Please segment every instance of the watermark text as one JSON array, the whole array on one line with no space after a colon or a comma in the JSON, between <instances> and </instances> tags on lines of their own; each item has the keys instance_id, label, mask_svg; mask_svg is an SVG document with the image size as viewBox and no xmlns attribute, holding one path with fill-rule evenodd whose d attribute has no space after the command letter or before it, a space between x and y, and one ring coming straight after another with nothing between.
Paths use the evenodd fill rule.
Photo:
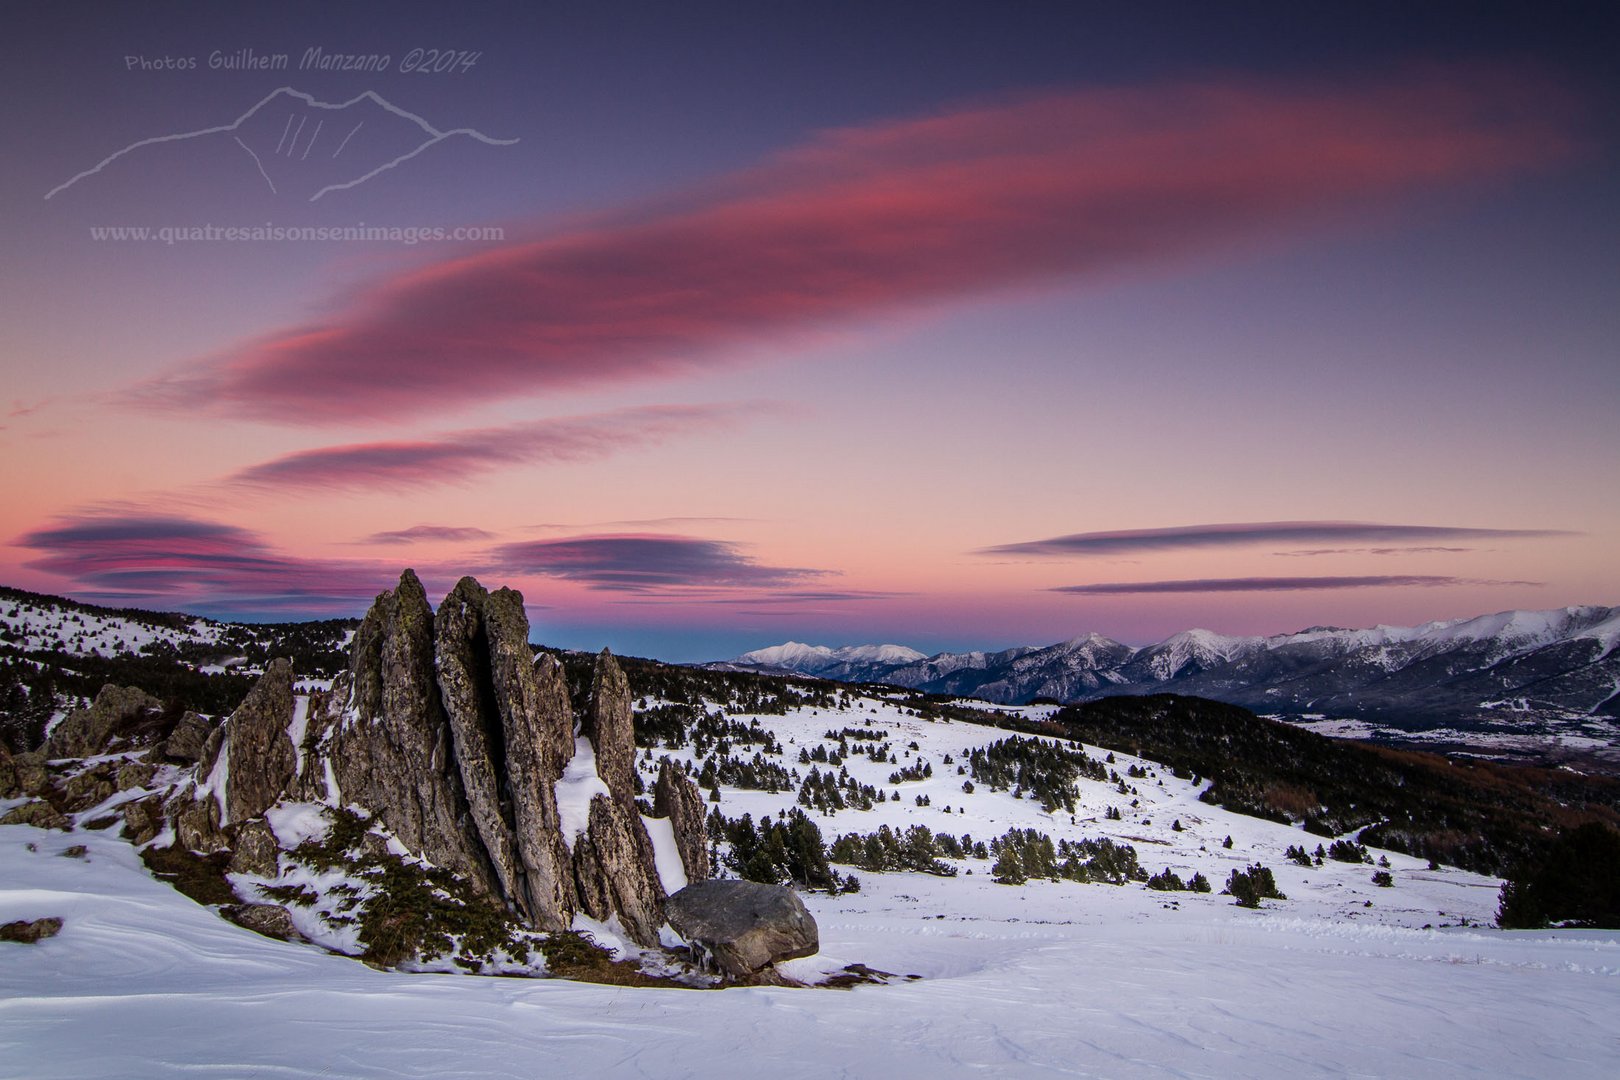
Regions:
<instances>
[{"instance_id":1,"label":"watermark text","mask_svg":"<svg viewBox=\"0 0 1620 1080\"><path fill-rule=\"evenodd\" d=\"M90 240L97 242L159 243L171 246L184 243L301 242L327 243L338 242L381 242L414 245L421 243L498 242L506 240L504 228L499 226L446 227L442 226L386 226L361 223L347 226L285 226L267 223L260 225L111 225L89 226Z\"/></svg>"}]
</instances>

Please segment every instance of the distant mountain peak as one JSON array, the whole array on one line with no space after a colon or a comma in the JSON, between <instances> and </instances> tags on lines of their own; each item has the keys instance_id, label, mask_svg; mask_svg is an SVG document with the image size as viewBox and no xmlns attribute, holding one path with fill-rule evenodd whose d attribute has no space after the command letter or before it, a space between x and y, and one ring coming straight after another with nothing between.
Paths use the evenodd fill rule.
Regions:
<instances>
[{"instance_id":1,"label":"distant mountain peak","mask_svg":"<svg viewBox=\"0 0 1620 1080\"><path fill-rule=\"evenodd\" d=\"M1541 611L1517 610L1403 627L1381 625L1361 630L1322 625L1269 637L1227 635L1205 628L1189 628L1138 650L1095 632L1043 647L924 655L899 645L827 647L790 642L744 655L729 665L784 670L843 681L880 682L1008 704L1022 704L1038 697L1073 702L1116 694L1175 692L1209 697L1269 713L1331 715L1399 723L1408 721L1530 725L1620 714L1620 607L1575 606Z\"/></svg>"}]
</instances>

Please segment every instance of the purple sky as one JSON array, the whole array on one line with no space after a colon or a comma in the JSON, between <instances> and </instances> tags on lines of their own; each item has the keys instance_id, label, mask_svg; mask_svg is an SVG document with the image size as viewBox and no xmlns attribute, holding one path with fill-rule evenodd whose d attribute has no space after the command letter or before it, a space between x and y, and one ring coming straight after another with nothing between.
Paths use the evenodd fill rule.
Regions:
<instances>
[{"instance_id":1,"label":"purple sky","mask_svg":"<svg viewBox=\"0 0 1620 1080\"><path fill-rule=\"evenodd\" d=\"M1612 5L930 4L479 6L281 4L243 9L196 3L114 10L96 21L42 9L11 16L0 267L1 443L7 465L0 582L92 600L233 616L288 618L357 612L409 564L437 591L465 572L523 589L540 641L684 659L714 658L791 638L837 644L891 639L926 650L1048 642L1093 630L1139 643L1194 625L1245 633L1455 617L1508 608L1619 602L1620 470L1620 186ZM311 51L388 59L350 72L303 64ZM361 240L313 235L359 227L385 231ZM283 71L231 66L281 54Z\"/></svg>"}]
</instances>

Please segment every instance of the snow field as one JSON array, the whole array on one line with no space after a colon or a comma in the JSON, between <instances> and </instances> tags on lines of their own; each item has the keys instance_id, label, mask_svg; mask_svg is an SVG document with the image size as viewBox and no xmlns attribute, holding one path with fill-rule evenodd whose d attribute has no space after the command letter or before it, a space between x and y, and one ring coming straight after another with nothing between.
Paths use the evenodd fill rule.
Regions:
<instances>
[{"instance_id":1,"label":"snow field","mask_svg":"<svg viewBox=\"0 0 1620 1080\"><path fill-rule=\"evenodd\" d=\"M146 874L131 847L111 832L60 833L0 826L0 921L63 916L63 933L34 946L0 944L0 1080L120 1077L325 1078L741 1077L936 1080L951 1077L1610 1077L1620 1073L1620 932L1508 933L1455 923L1487 923L1496 906L1496 880L1389 854L1397 887L1373 887L1370 866L1331 863L1310 870L1283 861L1286 846L1318 842L1295 828L1230 814L1196 801L1199 786L1117 752L1113 768L1147 767L1134 811L1112 785L1081 779L1076 820L979 784L971 797L944 761L1011 733L907 716L892 702L861 698L848 710L807 709L758 719L782 741L786 766L838 727L884 728L899 765L848 758L855 779L892 792L887 774L922 757L933 765L933 778L899 785L902 801L816 817L825 836L918 824L987 841L1013 827L1034 827L1056 838L1105 835L1134 845L1146 870L1202 871L1219 888L1230 869L1265 862L1290 898L1250 912L1223 897L1038 880L1017 888L993 883L987 862L960 860L958 877L860 872L859 894L804 897L820 924L822 953L787 966L802 976L859 961L900 977L890 984L844 991L787 989L651 990L541 980L379 972L315 946L275 942L233 925ZM722 788L722 812L780 815L796 796ZM285 842L325 828L314 805L278 809L271 824ZM87 847L86 858L62 857L76 843ZM1113 804L1125 820L1103 818Z\"/></svg>"}]
</instances>

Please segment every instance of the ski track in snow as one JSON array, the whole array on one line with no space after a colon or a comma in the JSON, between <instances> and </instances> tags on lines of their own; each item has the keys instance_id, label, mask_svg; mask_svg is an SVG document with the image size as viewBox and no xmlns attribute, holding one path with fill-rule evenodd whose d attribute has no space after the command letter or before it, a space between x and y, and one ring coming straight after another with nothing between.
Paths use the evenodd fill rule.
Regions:
<instances>
[{"instance_id":1,"label":"ski track in snow","mask_svg":"<svg viewBox=\"0 0 1620 1080\"><path fill-rule=\"evenodd\" d=\"M783 741L787 765L832 727L883 727L900 764L847 759L853 777L903 796L876 809L817 818L825 836L916 824L986 840L1018 825L1060 836L1131 836L1145 869L1202 870L1218 888L1230 869L1258 860L1272 867L1288 900L1245 912L1225 897L1073 883L994 884L985 862L963 860L958 878L860 872L860 894L805 896L821 927L822 953L800 970L855 962L922 979L844 991L748 988L721 991L649 990L538 980L382 972L311 946L277 943L230 924L144 873L131 847L109 832L56 833L0 826L0 921L58 915L67 922L60 936L32 946L0 944L0 1079L205 1077L370 1079L383 1078L837 1077L934 1080L949 1077L1611 1077L1620 1073L1620 932L1506 933L1474 926L1424 930L1423 923L1488 922L1497 901L1495 880L1390 854L1396 889L1372 887L1369 866L1331 863L1311 870L1282 862L1283 847L1317 840L1287 826L1231 814L1197 802L1198 786L1164 773L1133 781L1143 805L1133 811L1111 785L1083 779L1076 822L982 786L970 797L944 758L1007 736L1000 730L911 718L891 703L862 698L850 711L809 710L758 719ZM794 796L722 788L724 813L781 814ZM934 766L932 779L890 785L887 774L921 756ZM1125 810L1123 822L1101 820L1108 804ZM88 859L59 855L82 842ZM1139 759L1116 754L1121 774ZM293 809L277 823L296 832Z\"/></svg>"}]
</instances>

